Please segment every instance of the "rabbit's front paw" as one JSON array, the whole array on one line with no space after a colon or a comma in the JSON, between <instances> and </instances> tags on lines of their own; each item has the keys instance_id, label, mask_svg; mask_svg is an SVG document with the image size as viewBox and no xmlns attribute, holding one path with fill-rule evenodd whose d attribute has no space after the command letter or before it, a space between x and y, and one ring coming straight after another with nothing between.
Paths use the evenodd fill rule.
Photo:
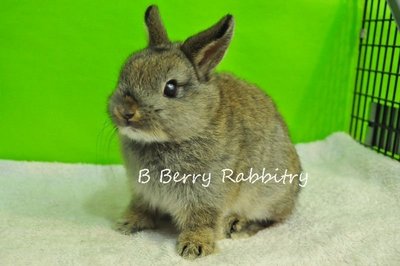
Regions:
<instances>
[{"instance_id":1,"label":"rabbit's front paw","mask_svg":"<svg viewBox=\"0 0 400 266\"><path fill-rule=\"evenodd\" d=\"M267 219L256 221L250 221L242 217L234 215L226 217L225 228L225 236L228 238L236 239L249 237L266 228L271 226L275 224L275 221Z\"/></svg>"},{"instance_id":2,"label":"rabbit's front paw","mask_svg":"<svg viewBox=\"0 0 400 266\"><path fill-rule=\"evenodd\" d=\"M115 223L114 228L117 231L123 234L127 235L135 233L142 230L155 228L155 224L153 220L149 217L136 215L130 215L122 218Z\"/></svg>"},{"instance_id":3,"label":"rabbit's front paw","mask_svg":"<svg viewBox=\"0 0 400 266\"><path fill-rule=\"evenodd\" d=\"M188 259L193 259L204 256L208 255L214 252L215 244L213 239L209 233L205 232L182 232L178 240L178 247L177 245L178 252L183 258Z\"/></svg>"},{"instance_id":4,"label":"rabbit's front paw","mask_svg":"<svg viewBox=\"0 0 400 266\"><path fill-rule=\"evenodd\" d=\"M247 221L236 215L230 215L232 216L228 216L225 220L225 234L226 238L237 238L243 234L241 233L246 226L247 225Z\"/></svg>"}]
</instances>

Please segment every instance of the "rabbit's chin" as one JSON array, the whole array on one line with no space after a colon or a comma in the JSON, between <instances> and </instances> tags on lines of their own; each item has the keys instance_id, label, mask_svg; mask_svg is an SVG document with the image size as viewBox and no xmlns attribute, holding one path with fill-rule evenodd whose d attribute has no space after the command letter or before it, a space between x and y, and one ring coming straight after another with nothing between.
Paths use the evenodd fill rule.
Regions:
<instances>
[{"instance_id":1,"label":"rabbit's chin","mask_svg":"<svg viewBox=\"0 0 400 266\"><path fill-rule=\"evenodd\" d=\"M124 127L118 127L119 133L135 141L148 143L151 142L165 142L169 140L168 136L165 133L160 130L156 131L144 131L136 129L134 129L128 126Z\"/></svg>"}]
</instances>

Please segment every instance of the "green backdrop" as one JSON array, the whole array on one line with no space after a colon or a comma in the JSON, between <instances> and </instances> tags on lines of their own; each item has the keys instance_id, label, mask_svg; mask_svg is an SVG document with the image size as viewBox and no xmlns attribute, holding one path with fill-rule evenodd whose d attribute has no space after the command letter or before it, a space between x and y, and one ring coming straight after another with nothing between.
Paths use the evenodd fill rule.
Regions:
<instances>
[{"instance_id":1,"label":"green backdrop","mask_svg":"<svg viewBox=\"0 0 400 266\"><path fill-rule=\"evenodd\" d=\"M2 0L0 12L0 159L7 159L74 162L119 163L120 159L117 142L106 115L106 102L115 85L121 64L132 51L143 48L146 44L146 34L143 19L143 13L149 4L158 4L171 39L181 40L211 25L227 13L234 14L236 21L235 34L230 48L218 70L233 72L240 77L257 84L273 97L286 120L294 142L304 142L320 139L335 131L348 129L351 101L354 79L358 37L362 11L361 0L221 1L147 1L127 0L105 1L86 0L20 1Z\"/></svg>"}]
</instances>

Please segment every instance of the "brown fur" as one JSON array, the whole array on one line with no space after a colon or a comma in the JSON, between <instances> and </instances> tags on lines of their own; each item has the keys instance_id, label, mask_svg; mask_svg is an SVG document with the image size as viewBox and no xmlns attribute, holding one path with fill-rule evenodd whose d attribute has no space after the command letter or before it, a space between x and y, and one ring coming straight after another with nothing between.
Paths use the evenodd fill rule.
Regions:
<instances>
[{"instance_id":1,"label":"brown fur","mask_svg":"<svg viewBox=\"0 0 400 266\"><path fill-rule=\"evenodd\" d=\"M216 74L212 71L222 58L232 37L234 24L233 17L229 15L210 28L180 43L170 43L163 27L156 7L152 6L146 11L145 21L149 31L149 47L132 55L122 68L118 85L109 102L110 117L119 129L123 154L128 176L132 182L133 194L132 202L117 228L124 233L154 228L159 214L168 214L180 230L177 247L179 255L191 259L215 252L215 241L221 238L253 234L272 223L283 221L292 213L299 189L298 176L290 183L274 183L222 182L221 169L231 168L235 175L242 172L247 173L251 167L255 173L261 173L263 168L272 173L278 168L278 175L283 174L285 168L289 174L301 174L300 163L284 122L270 97L254 86L227 74ZM200 182L190 183L159 183L160 171L167 168L180 173L212 173L212 178L208 187L204 187ZM171 79L176 80L179 85L177 96L173 99L163 96L164 85ZM146 185L138 182L139 169L149 168L151 179ZM125 120L124 114L134 111L134 119Z\"/></svg>"}]
</instances>

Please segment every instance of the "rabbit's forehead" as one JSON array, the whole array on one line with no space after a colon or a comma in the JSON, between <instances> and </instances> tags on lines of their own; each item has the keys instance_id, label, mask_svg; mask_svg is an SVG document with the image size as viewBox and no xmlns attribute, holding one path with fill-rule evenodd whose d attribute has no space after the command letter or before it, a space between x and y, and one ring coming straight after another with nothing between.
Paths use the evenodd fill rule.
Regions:
<instances>
[{"instance_id":1,"label":"rabbit's forehead","mask_svg":"<svg viewBox=\"0 0 400 266\"><path fill-rule=\"evenodd\" d=\"M137 85L144 85L155 82L160 82L165 81L168 79L184 79L188 76L192 74L191 67L190 63L184 60L179 54L171 53L155 53L142 56L133 57L128 63L124 72L129 76L129 80Z\"/></svg>"}]
</instances>

